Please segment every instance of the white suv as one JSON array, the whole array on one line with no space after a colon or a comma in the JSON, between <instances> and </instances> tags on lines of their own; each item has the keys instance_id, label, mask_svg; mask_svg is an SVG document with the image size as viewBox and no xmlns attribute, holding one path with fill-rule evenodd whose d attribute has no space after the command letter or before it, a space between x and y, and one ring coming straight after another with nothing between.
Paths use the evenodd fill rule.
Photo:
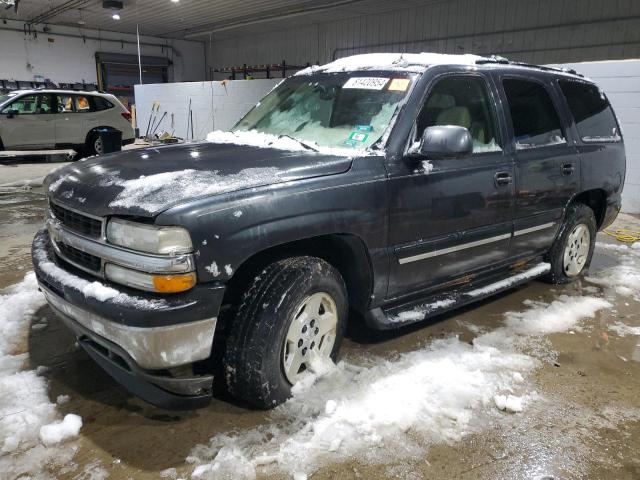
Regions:
<instances>
[{"instance_id":1,"label":"white suv","mask_svg":"<svg viewBox=\"0 0 640 480\"><path fill-rule=\"evenodd\" d=\"M122 145L134 142L134 131L131 124L131 114L114 95L95 92L54 90L27 90L13 91L6 95L0 95L0 149L13 150L26 150L60 148L72 148L84 155L100 154L104 152L102 142L97 130L105 128L122 131Z\"/></svg>"}]
</instances>

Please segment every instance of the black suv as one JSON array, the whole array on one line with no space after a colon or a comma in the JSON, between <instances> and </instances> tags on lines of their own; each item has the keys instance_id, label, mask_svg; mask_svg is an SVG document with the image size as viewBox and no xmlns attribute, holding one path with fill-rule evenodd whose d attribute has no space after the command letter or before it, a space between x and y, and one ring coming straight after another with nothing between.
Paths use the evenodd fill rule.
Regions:
<instances>
[{"instance_id":1,"label":"black suv","mask_svg":"<svg viewBox=\"0 0 640 480\"><path fill-rule=\"evenodd\" d=\"M619 212L625 173L625 149L614 113L600 88L574 72L469 55L377 54L352 57L302 71L276 87L229 132L213 132L205 142L128 151L72 164L51 174L45 184L49 207L45 228L34 237L33 260L40 285L51 307L78 336L79 342L107 372L141 398L165 408L196 408L211 398L214 375L221 374L229 393L258 407L269 408L287 399L293 384L337 356L347 321L358 318L374 329L393 329L459 307L541 275L553 283L569 282L587 271L598 231L609 225Z\"/></svg>"}]
</instances>

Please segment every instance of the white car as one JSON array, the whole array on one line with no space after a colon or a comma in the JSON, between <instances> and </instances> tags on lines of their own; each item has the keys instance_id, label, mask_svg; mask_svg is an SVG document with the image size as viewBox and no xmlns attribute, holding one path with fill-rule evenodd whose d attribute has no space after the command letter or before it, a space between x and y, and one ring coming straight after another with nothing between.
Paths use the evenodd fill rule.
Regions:
<instances>
[{"instance_id":1,"label":"white car","mask_svg":"<svg viewBox=\"0 0 640 480\"><path fill-rule=\"evenodd\" d=\"M134 131L131 124L131 114L116 97L110 94L95 92L72 91L42 89L44 90L25 90L13 91L6 95L0 95L0 150L28 150L62 148L72 148L83 155L104 154L104 148L98 131L102 129L119 130L122 134L122 144L127 145L135 140Z\"/></svg>"}]
</instances>

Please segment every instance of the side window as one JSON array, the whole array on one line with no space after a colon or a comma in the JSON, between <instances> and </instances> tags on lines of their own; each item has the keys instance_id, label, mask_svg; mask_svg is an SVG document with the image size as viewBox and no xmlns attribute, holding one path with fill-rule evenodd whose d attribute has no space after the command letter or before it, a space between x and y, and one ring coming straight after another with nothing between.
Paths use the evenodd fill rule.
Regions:
<instances>
[{"instance_id":1,"label":"side window","mask_svg":"<svg viewBox=\"0 0 640 480\"><path fill-rule=\"evenodd\" d=\"M34 94L30 95L25 95L17 99L10 104L2 110L2 113L8 113L12 111L16 112L21 115L28 114L34 114L38 113L38 95Z\"/></svg>"},{"instance_id":2,"label":"side window","mask_svg":"<svg viewBox=\"0 0 640 480\"><path fill-rule=\"evenodd\" d=\"M53 95L49 94L40 94L38 100L37 113L46 114L55 113L53 106Z\"/></svg>"},{"instance_id":3,"label":"side window","mask_svg":"<svg viewBox=\"0 0 640 480\"><path fill-rule=\"evenodd\" d=\"M92 97L95 107L96 112L97 111L101 111L113 108L113 104L107 100L102 97L99 97L95 96L97 97Z\"/></svg>"},{"instance_id":4,"label":"side window","mask_svg":"<svg viewBox=\"0 0 640 480\"><path fill-rule=\"evenodd\" d=\"M74 113L73 99L70 95L57 95L57 107L59 113Z\"/></svg>"},{"instance_id":5,"label":"side window","mask_svg":"<svg viewBox=\"0 0 640 480\"><path fill-rule=\"evenodd\" d=\"M93 111L90 104L89 100L86 96L74 95L75 112L84 113Z\"/></svg>"},{"instance_id":6,"label":"side window","mask_svg":"<svg viewBox=\"0 0 640 480\"><path fill-rule=\"evenodd\" d=\"M517 149L526 149L562 143L566 142L562 129L560 120L549 95L544 86L536 82L517 79L504 79L503 84L509 106Z\"/></svg>"},{"instance_id":7,"label":"side window","mask_svg":"<svg viewBox=\"0 0 640 480\"><path fill-rule=\"evenodd\" d=\"M620 141L618 126L611 107L604 93L595 85L579 81L565 80L560 80L559 84L575 121L578 132L583 141L588 142L608 141L613 142Z\"/></svg>"},{"instance_id":8,"label":"side window","mask_svg":"<svg viewBox=\"0 0 640 480\"><path fill-rule=\"evenodd\" d=\"M418 117L416 133L416 139L421 138L426 127L444 125L455 125L467 128L470 132L473 139L474 154L491 151L502 151L501 143L497 132L495 110L490 99L485 81L477 76L465 75L463 76L448 76L438 81L431 91Z\"/></svg>"}]
</instances>

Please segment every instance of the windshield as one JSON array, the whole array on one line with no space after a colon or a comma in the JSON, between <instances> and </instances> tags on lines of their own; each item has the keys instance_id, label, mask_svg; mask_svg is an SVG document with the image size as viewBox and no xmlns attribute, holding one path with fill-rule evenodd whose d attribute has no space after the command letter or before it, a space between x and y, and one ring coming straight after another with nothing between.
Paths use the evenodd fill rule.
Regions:
<instances>
[{"instance_id":1,"label":"windshield","mask_svg":"<svg viewBox=\"0 0 640 480\"><path fill-rule=\"evenodd\" d=\"M18 94L14 92L10 92L10 93L4 95L0 95L0 105L2 105L9 100L17 95Z\"/></svg>"},{"instance_id":2,"label":"windshield","mask_svg":"<svg viewBox=\"0 0 640 480\"><path fill-rule=\"evenodd\" d=\"M292 77L273 90L233 127L232 131L248 131L253 130L274 135L291 137L303 142L325 147L364 149L378 141L390 123L397 108L408 92L415 75L395 72L353 72L347 73Z\"/></svg>"}]
</instances>

